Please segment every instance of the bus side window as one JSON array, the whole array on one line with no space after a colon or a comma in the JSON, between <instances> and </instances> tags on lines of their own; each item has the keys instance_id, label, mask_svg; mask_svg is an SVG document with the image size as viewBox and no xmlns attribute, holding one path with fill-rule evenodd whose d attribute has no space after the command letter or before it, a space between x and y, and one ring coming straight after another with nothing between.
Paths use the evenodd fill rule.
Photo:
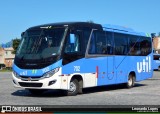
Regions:
<instances>
[{"instance_id":1,"label":"bus side window","mask_svg":"<svg viewBox=\"0 0 160 114\"><path fill-rule=\"evenodd\" d=\"M95 36L96 35L92 34L90 43L89 52L91 54L95 54Z\"/></svg>"},{"instance_id":2,"label":"bus side window","mask_svg":"<svg viewBox=\"0 0 160 114\"><path fill-rule=\"evenodd\" d=\"M109 54L113 54L113 40L112 33L109 33L105 31L94 31L92 34L90 44L89 50L89 54L101 54L105 55Z\"/></svg>"},{"instance_id":3,"label":"bus side window","mask_svg":"<svg viewBox=\"0 0 160 114\"><path fill-rule=\"evenodd\" d=\"M128 45L128 38L126 37L127 36L119 33L114 33L115 47L115 54L118 55L127 55Z\"/></svg>"},{"instance_id":4,"label":"bus side window","mask_svg":"<svg viewBox=\"0 0 160 114\"><path fill-rule=\"evenodd\" d=\"M107 53L106 54L112 55L113 53L113 44L114 46L113 42L114 40L111 32L106 32L107 36L106 34L106 45Z\"/></svg>"},{"instance_id":5,"label":"bus side window","mask_svg":"<svg viewBox=\"0 0 160 114\"><path fill-rule=\"evenodd\" d=\"M147 54L151 53L151 47L150 49L151 46L150 41L145 37L143 38L142 39L142 40L140 44L141 45L140 49L141 47L141 55L149 55Z\"/></svg>"}]
</instances>

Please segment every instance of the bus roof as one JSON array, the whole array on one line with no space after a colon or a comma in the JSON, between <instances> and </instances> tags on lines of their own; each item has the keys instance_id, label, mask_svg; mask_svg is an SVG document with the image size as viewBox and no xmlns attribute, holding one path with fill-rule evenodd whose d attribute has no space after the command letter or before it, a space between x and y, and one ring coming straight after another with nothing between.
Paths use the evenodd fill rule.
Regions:
<instances>
[{"instance_id":1,"label":"bus roof","mask_svg":"<svg viewBox=\"0 0 160 114\"><path fill-rule=\"evenodd\" d=\"M128 34L142 36L143 36L147 37L145 36L150 37L150 35L148 34L146 34L142 32L138 32L134 30L131 28L121 26L108 24L104 24L103 27L104 29L108 31L112 31L120 33Z\"/></svg>"},{"instance_id":2,"label":"bus roof","mask_svg":"<svg viewBox=\"0 0 160 114\"><path fill-rule=\"evenodd\" d=\"M102 26L99 24L87 22L61 22L57 23L52 23L40 25L29 28L29 29L33 29L41 27L53 26L56 27L62 27L66 26L73 27L84 28L97 29L102 30Z\"/></svg>"},{"instance_id":3,"label":"bus roof","mask_svg":"<svg viewBox=\"0 0 160 114\"><path fill-rule=\"evenodd\" d=\"M106 24L103 25L94 23L86 22L61 22L57 23L52 23L40 25L29 28L30 29L34 29L42 27L52 26L57 27L62 27L67 26L77 28L75 27L79 28L83 28L96 29L102 30L105 29L105 30L119 33L128 34L141 36L150 37L150 35L148 34L146 34L142 32L138 32L133 30L133 29L126 27L116 25Z\"/></svg>"}]
</instances>

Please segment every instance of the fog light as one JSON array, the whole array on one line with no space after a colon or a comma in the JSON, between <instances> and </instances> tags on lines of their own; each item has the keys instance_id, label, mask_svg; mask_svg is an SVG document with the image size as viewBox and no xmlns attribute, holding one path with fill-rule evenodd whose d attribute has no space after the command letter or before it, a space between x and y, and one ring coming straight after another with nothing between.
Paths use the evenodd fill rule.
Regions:
<instances>
[{"instance_id":1,"label":"fog light","mask_svg":"<svg viewBox=\"0 0 160 114\"><path fill-rule=\"evenodd\" d=\"M48 85L49 86L55 84L57 80L52 80L54 81L50 81Z\"/></svg>"}]
</instances>

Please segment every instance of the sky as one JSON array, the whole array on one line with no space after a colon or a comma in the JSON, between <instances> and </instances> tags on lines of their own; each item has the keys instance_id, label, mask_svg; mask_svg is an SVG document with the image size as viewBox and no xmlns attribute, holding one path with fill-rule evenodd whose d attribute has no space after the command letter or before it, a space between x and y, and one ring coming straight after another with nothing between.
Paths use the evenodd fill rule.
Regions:
<instances>
[{"instance_id":1,"label":"sky","mask_svg":"<svg viewBox=\"0 0 160 114\"><path fill-rule=\"evenodd\" d=\"M160 0L0 0L0 43L6 43L16 38L21 38L21 33L30 27L43 24L59 22L84 21L93 21L94 23L105 24L110 24L123 26L128 27L140 32L151 33L156 33L160 32Z\"/></svg>"}]
</instances>

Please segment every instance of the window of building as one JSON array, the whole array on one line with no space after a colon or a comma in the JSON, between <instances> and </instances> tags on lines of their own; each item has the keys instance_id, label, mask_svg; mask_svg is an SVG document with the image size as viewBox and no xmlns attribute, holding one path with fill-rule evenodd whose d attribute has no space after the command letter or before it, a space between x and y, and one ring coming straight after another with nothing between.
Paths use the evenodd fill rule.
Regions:
<instances>
[{"instance_id":1,"label":"window of building","mask_svg":"<svg viewBox=\"0 0 160 114\"><path fill-rule=\"evenodd\" d=\"M6 50L5 55L8 55L8 51L7 52Z\"/></svg>"}]
</instances>

